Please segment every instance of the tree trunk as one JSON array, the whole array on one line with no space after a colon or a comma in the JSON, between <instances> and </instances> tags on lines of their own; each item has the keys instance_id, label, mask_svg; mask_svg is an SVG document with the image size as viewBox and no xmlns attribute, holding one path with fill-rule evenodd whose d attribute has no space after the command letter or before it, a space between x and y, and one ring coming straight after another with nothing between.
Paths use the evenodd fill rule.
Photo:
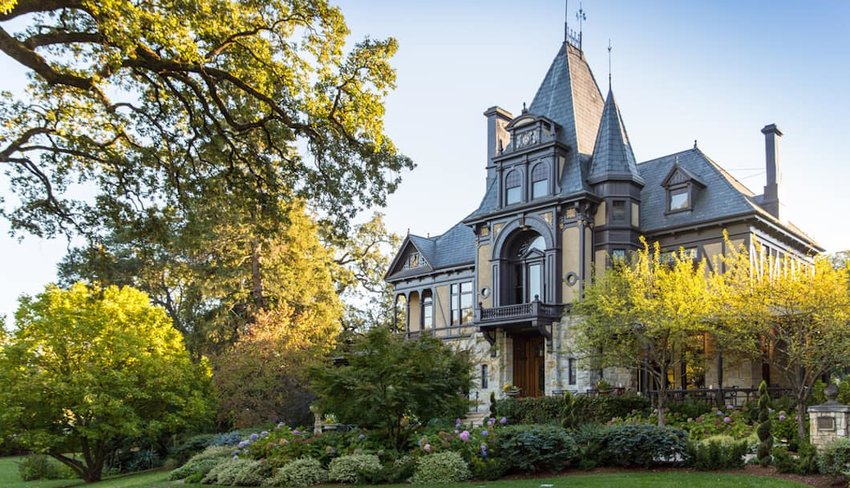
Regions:
<instances>
[{"instance_id":1,"label":"tree trunk","mask_svg":"<svg viewBox=\"0 0 850 488\"><path fill-rule=\"evenodd\" d=\"M807 441L809 440L806 431L806 415L807 411L806 402L806 395L802 394L797 394L797 404L796 408L797 412L797 423L798 435L801 442Z\"/></svg>"},{"instance_id":2,"label":"tree trunk","mask_svg":"<svg viewBox=\"0 0 850 488\"><path fill-rule=\"evenodd\" d=\"M252 294L256 305L258 309L263 309L265 306L264 292L262 279L260 262L261 258L261 243L256 239L251 242L252 250L251 264L252 280Z\"/></svg>"},{"instance_id":3,"label":"tree trunk","mask_svg":"<svg viewBox=\"0 0 850 488\"><path fill-rule=\"evenodd\" d=\"M665 424L664 410L666 398L666 393L667 389L665 380L659 381L658 398L657 402L658 418L658 426L664 426Z\"/></svg>"}]
</instances>

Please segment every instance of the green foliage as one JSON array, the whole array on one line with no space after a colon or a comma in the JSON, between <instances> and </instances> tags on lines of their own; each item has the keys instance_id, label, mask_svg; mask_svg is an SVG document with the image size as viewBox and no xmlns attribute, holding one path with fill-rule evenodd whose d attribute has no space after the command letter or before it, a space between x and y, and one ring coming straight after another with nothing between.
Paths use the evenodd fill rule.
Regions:
<instances>
[{"instance_id":1,"label":"green foliage","mask_svg":"<svg viewBox=\"0 0 850 488\"><path fill-rule=\"evenodd\" d=\"M395 448L401 448L410 433L410 419L425 422L435 418L452 418L462 416L466 411L469 402L463 392L471 385L471 366L467 356L454 351L440 340L426 335L415 340L405 340L384 328L374 328L356 341L350 353L346 354L347 364L341 366L329 365L313 369L314 388L318 396L317 405L322 412L335 414L340 421L365 427L382 429Z\"/></svg>"},{"instance_id":2,"label":"green foliage","mask_svg":"<svg viewBox=\"0 0 850 488\"><path fill-rule=\"evenodd\" d=\"M415 474L410 481L414 484L435 484L459 482L469 479L472 476L466 462L458 453L452 452L443 452L421 457L417 462Z\"/></svg>"},{"instance_id":3,"label":"green foliage","mask_svg":"<svg viewBox=\"0 0 850 488\"><path fill-rule=\"evenodd\" d=\"M265 459L273 466L280 467L295 459L304 458L315 458L325 466L334 458L345 455L377 452L384 449L385 445L359 431L339 432L334 431L315 434L311 431L304 431L297 429L291 429L287 426L280 426L264 436L262 435L247 448L247 452L256 459Z\"/></svg>"},{"instance_id":4,"label":"green foliage","mask_svg":"<svg viewBox=\"0 0 850 488\"><path fill-rule=\"evenodd\" d=\"M834 477L842 477L850 468L850 439L844 438L840 438L831 442L825 446L819 456L818 463L821 473Z\"/></svg>"},{"instance_id":5,"label":"green foliage","mask_svg":"<svg viewBox=\"0 0 850 488\"><path fill-rule=\"evenodd\" d=\"M395 484L408 482L415 473L417 459L412 456L406 455L395 459L391 459L383 463L381 470L375 473L365 473L363 481L370 485L389 483L395 483Z\"/></svg>"},{"instance_id":6,"label":"green foliage","mask_svg":"<svg viewBox=\"0 0 850 488\"><path fill-rule=\"evenodd\" d=\"M22 481L69 479L76 478L79 476L73 470L53 459L43 454L31 454L21 459L18 463L18 473Z\"/></svg>"},{"instance_id":7,"label":"green foliage","mask_svg":"<svg viewBox=\"0 0 850 488\"><path fill-rule=\"evenodd\" d=\"M208 447L208 448L189 459L186 463L174 470L169 475L169 479L174 480L186 479L189 482L200 482L207 474L210 470L224 460L228 459L233 454L233 448L225 446Z\"/></svg>"},{"instance_id":8,"label":"green foliage","mask_svg":"<svg viewBox=\"0 0 850 488\"><path fill-rule=\"evenodd\" d=\"M850 404L850 375L839 378L833 377L833 381L838 385L838 394L835 400L843 404ZM812 392L809 402L809 405L813 405L825 403L827 399L824 393L825 387L828 385L818 378L813 387Z\"/></svg>"},{"instance_id":9,"label":"green foliage","mask_svg":"<svg viewBox=\"0 0 850 488\"><path fill-rule=\"evenodd\" d=\"M371 454L356 454L352 455L342 456L334 459L330 462L328 475L330 480L345 483L356 483L365 481L369 477L374 476L382 470L382 465L378 456Z\"/></svg>"},{"instance_id":10,"label":"green foliage","mask_svg":"<svg viewBox=\"0 0 850 488\"><path fill-rule=\"evenodd\" d=\"M282 467L278 469L273 478L266 483L271 486L288 487L306 487L325 482L328 478L328 473L317 459L311 458L301 458L289 462Z\"/></svg>"},{"instance_id":11,"label":"green foliage","mask_svg":"<svg viewBox=\"0 0 850 488\"><path fill-rule=\"evenodd\" d=\"M120 230L124 220L128 231L155 227L174 215L186 215L207 201L223 203L218 209L224 215L237 208L258 219L278 220L273 203L304 196L343 229L358 209L383 204L399 182L399 172L414 167L384 134L384 98L395 85L395 73L389 62L398 47L394 39L347 42L349 32L339 9L322 0L300 1L231 2L218 0L170 3L157 8L129 0L83 3L68 0L44 5L3 0L0 9L10 9L9 18L25 19L0 49L27 69L33 78L22 100L4 97L0 109L0 161L10 168L12 187L21 203L7 214L13 229L43 235L80 233L92 237L105 227ZM97 198L75 198L78 192L68 191L76 182L95 189Z\"/></svg>"},{"instance_id":12,"label":"green foliage","mask_svg":"<svg viewBox=\"0 0 850 488\"><path fill-rule=\"evenodd\" d=\"M509 468L504 460L498 457L490 457L486 458L476 457L469 462L469 468L473 479L479 480L492 481L500 479L508 472Z\"/></svg>"},{"instance_id":13,"label":"green foliage","mask_svg":"<svg viewBox=\"0 0 850 488\"><path fill-rule=\"evenodd\" d=\"M230 486L260 486L271 475L271 471L266 463L260 461L235 457L217 459L217 464L208 471L201 481L204 484L214 484Z\"/></svg>"},{"instance_id":14,"label":"green foliage","mask_svg":"<svg viewBox=\"0 0 850 488\"><path fill-rule=\"evenodd\" d=\"M746 440L736 441L731 438L724 439L712 439L705 441L692 443L691 450L691 466L699 470L707 471L714 470L737 469L743 468L744 464L744 457L747 453L748 449L748 445Z\"/></svg>"},{"instance_id":15,"label":"green foliage","mask_svg":"<svg viewBox=\"0 0 850 488\"><path fill-rule=\"evenodd\" d=\"M100 479L107 448L121 438L134 437L152 438L202 424L208 419L211 409L208 370L191 362L179 334L163 310L150 304L146 295L130 287L97 289L77 284L66 291L52 285L35 298L23 297L16 315L17 328L0 355L0 432L15 435L16 441L34 451L47 453L71 465L87 482ZM63 452L82 452L84 461L64 457Z\"/></svg>"},{"instance_id":16,"label":"green foliage","mask_svg":"<svg viewBox=\"0 0 850 488\"><path fill-rule=\"evenodd\" d=\"M685 418L680 414L667 413L665 416L666 424L686 431L692 440L702 440L717 436L728 436L734 438L746 438L753 432L753 425L749 422L752 415L747 406L740 408L727 404L724 409L714 409L710 412L694 418ZM648 415L636 414L623 418L615 418L613 424L657 424L657 412Z\"/></svg>"},{"instance_id":17,"label":"green foliage","mask_svg":"<svg viewBox=\"0 0 850 488\"><path fill-rule=\"evenodd\" d=\"M169 450L168 454L170 459L179 466L185 464L190 458L206 449L211 443L215 435L211 434L200 434L189 437Z\"/></svg>"},{"instance_id":18,"label":"green foliage","mask_svg":"<svg viewBox=\"0 0 850 488\"><path fill-rule=\"evenodd\" d=\"M577 446L577 453L575 462L577 466L582 469L592 469L597 467L606 463L606 457L604 449L604 441L606 433L609 427L601 424L583 424L571 431L571 434Z\"/></svg>"},{"instance_id":19,"label":"green foliage","mask_svg":"<svg viewBox=\"0 0 850 488\"><path fill-rule=\"evenodd\" d=\"M695 418L710 413L714 413L717 409L713 401L695 398L688 396L683 401L669 402L666 407L669 411L671 415L683 418Z\"/></svg>"},{"instance_id":20,"label":"green foliage","mask_svg":"<svg viewBox=\"0 0 850 488\"><path fill-rule=\"evenodd\" d=\"M773 463L779 473L790 473L804 475L815 474L819 472L819 457L816 448L806 441L800 444L797 453L791 453L783 447L774 447L772 452L773 456Z\"/></svg>"},{"instance_id":21,"label":"green foliage","mask_svg":"<svg viewBox=\"0 0 850 488\"><path fill-rule=\"evenodd\" d=\"M572 395L532 398L508 398L497 400L495 404L495 418L505 417L509 419L511 423L532 424L560 424L568 428L576 427L588 423L604 423L616 417L624 417L632 415L636 412L644 413L648 411L650 404L649 400L645 397L630 393L622 395L602 395L593 397L588 395Z\"/></svg>"},{"instance_id":22,"label":"green foliage","mask_svg":"<svg viewBox=\"0 0 850 488\"><path fill-rule=\"evenodd\" d=\"M688 462L689 450L687 433L683 430L667 426L631 424L609 426L602 435L601 444L606 464L621 466L632 466L647 467L665 465L678 465Z\"/></svg>"},{"instance_id":23,"label":"green foliage","mask_svg":"<svg viewBox=\"0 0 850 488\"><path fill-rule=\"evenodd\" d=\"M560 470L576 456L576 444L563 427L551 425L515 425L501 428L496 442L498 454L505 462L507 469L523 471L554 470Z\"/></svg>"}]
</instances>

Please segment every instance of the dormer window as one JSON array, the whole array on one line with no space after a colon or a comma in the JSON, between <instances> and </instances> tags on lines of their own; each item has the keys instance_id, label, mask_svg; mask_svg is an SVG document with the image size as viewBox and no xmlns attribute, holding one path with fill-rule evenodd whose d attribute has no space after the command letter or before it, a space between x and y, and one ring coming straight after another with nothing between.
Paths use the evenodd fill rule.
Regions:
<instances>
[{"instance_id":1,"label":"dormer window","mask_svg":"<svg viewBox=\"0 0 850 488\"><path fill-rule=\"evenodd\" d=\"M687 210L691 208L690 200L690 193L689 189L686 185L685 187L675 188L668 189L669 199L668 211L673 212Z\"/></svg>"},{"instance_id":2,"label":"dormer window","mask_svg":"<svg viewBox=\"0 0 850 488\"><path fill-rule=\"evenodd\" d=\"M513 170L506 175L505 182L505 204L508 205L519 203L522 198L522 194L521 177L519 171Z\"/></svg>"},{"instance_id":3,"label":"dormer window","mask_svg":"<svg viewBox=\"0 0 850 488\"><path fill-rule=\"evenodd\" d=\"M666 177L662 182L662 186L666 188L666 204L665 213L675 213L693 210L694 202L698 189L705 188L705 184L695 175L686 169L680 166L677 160Z\"/></svg>"},{"instance_id":4,"label":"dormer window","mask_svg":"<svg viewBox=\"0 0 850 488\"><path fill-rule=\"evenodd\" d=\"M535 199L549 195L548 182L548 164L544 163L538 163L532 171L532 198Z\"/></svg>"}]
</instances>

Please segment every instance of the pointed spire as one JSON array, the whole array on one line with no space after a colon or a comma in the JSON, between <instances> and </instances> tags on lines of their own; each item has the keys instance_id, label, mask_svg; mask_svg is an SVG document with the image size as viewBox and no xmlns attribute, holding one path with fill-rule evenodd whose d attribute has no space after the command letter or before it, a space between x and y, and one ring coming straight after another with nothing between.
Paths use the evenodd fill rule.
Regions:
<instances>
[{"instance_id":1,"label":"pointed spire","mask_svg":"<svg viewBox=\"0 0 850 488\"><path fill-rule=\"evenodd\" d=\"M638 173L636 162L621 114L615 100L612 89L609 90L604 107L597 137L588 179L590 183L597 183L607 179L631 180L643 185L643 180Z\"/></svg>"}]
</instances>

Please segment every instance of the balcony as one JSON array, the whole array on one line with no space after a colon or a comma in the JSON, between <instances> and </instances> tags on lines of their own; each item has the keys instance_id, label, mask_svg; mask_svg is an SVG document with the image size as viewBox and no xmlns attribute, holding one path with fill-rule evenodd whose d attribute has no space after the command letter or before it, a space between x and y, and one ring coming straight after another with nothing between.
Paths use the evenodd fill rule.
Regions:
<instances>
[{"instance_id":1,"label":"balcony","mask_svg":"<svg viewBox=\"0 0 850 488\"><path fill-rule=\"evenodd\" d=\"M493 344L495 340L494 330L499 328L517 331L535 329L547 338L551 338L551 332L548 326L562 318L567 305L559 304L547 304L536 300L529 303L516 304L490 308L483 308L480 303L476 311L475 323L484 334L488 341Z\"/></svg>"}]
</instances>

